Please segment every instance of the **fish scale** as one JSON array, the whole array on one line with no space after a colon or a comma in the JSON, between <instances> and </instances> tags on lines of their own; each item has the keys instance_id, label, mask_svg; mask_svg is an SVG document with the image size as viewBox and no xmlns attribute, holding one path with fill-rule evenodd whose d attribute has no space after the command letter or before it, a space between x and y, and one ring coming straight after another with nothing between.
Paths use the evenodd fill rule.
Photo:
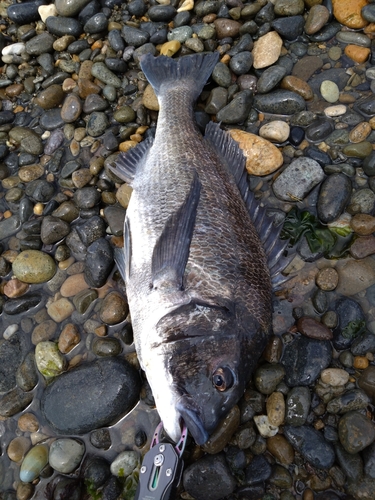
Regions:
<instances>
[{"instance_id":1,"label":"fish scale","mask_svg":"<svg viewBox=\"0 0 375 500\"><path fill-rule=\"evenodd\" d=\"M218 60L218 53L188 56L175 60L164 57L145 56L140 63L158 98L160 109L155 137L152 143L142 143L119 159L114 172L132 185L133 193L127 210L124 233L124 254L116 259L125 281L138 357L149 381L164 428L171 438L178 441L183 421L198 444L204 443L217 425L242 395L270 334L271 328L271 282L264 248L249 216L253 212L263 220L263 213L253 202L247 184L244 158L238 146L218 125L210 123L203 138L194 121L193 105Z\"/></svg>"}]
</instances>

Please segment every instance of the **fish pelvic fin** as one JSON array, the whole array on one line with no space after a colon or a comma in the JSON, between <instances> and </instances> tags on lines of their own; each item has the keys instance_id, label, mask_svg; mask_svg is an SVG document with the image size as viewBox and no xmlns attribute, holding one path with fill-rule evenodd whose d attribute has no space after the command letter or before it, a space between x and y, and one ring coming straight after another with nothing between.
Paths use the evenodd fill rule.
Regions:
<instances>
[{"instance_id":1,"label":"fish pelvic fin","mask_svg":"<svg viewBox=\"0 0 375 500\"><path fill-rule=\"evenodd\" d=\"M197 99L206 83L219 59L219 52L202 54L204 53L185 56L175 59L164 56L155 57L150 54L143 56L140 60L141 69L152 86L157 96L159 96L164 88L167 90L174 86L183 84L188 85L193 94L193 98Z\"/></svg>"},{"instance_id":2,"label":"fish pelvic fin","mask_svg":"<svg viewBox=\"0 0 375 500\"><path fill-rule=\"evenodd\" d=\"M249 186L246 168L246 160L238 144L231 137L227 132L221 129L219 124L213 122L209 122L206 128L205 135L205 139L209 141L224 163L227 169L233 177L244 201L249 214L265 250L271 281L274 291L280 288L281 284L285 282L287 278L281 274L290 261L290 257L286 256L285 252L288 245L288 241L279 239L282 226L275 226L273 218L268 216L266 212L266 208L261 206L250 189Z\"/></svg>"},{"instance_id":3,"label":"fish pelvic fin","mask_svg":"<svg viewBox=\"0 0 375 500\"><path fill-rule=\"evenodd\" d=\"M160 288L171 291L182 290L183 286L183 278L190 251L190 246L193 234L198 203L200 195L201 185L197 172L195 170L190 188L185 199L177 210L172 214L168 218L160 236L157 241L153 251L152 260L152 283L154 288Z\"/></svg>"}]
</instances>

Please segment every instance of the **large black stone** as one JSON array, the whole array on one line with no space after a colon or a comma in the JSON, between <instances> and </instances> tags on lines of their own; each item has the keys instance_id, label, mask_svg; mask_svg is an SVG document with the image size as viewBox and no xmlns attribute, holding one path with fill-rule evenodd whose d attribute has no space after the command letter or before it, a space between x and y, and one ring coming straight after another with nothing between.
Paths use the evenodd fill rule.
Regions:
<instances>
[{"instance_id":1,"label":"large black stone","mask_svg":"<svg viewBox=\"0 0 375 500\"><path fill-rule=\"evenodd\" d=\"M50 424L59 432L63 434L82 434L103 426L112 424L120 417L124 415L132 408L139 398L140 380L136 371L129 363L118 358L108 358L94 361L80 366L59 376L44 392L41 401L42 413Z\"/></svg>"}]
</instances>

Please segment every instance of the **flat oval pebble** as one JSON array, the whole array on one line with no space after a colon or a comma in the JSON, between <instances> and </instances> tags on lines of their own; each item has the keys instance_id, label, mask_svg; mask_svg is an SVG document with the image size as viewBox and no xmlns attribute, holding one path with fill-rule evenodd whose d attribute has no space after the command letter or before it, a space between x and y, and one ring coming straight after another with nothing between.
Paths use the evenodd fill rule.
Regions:
<instances>
[{"instance_id":1,"label":"flat oval pebble","mask_svg":"<svg viewBox=\"0 0 375 500\"><path fill-rule=\"evenodd\" d=\"M321 433L313 428L306 426L295 427L290 425L284 427L285 435L294 448L301 453L301 455L315 467L325 470L329 469L333 465L335 457L334 451L331 445L326 441Z\"/></svg>"},{"instance_id":2,"label":"flat oval pebble","mask_svg":"<svg viewBox=\"0 0 375 500\"><path fill-rule=\"evenodd\" d=\"M290 115L305 110L306 106L305 101L298 93L287 90L277 90L265 95L258 94L254 97L254 107L261 112L268 113Z\"/></svg>"},{"instance_id":3,"label":"flat oval pebble","mask_svg":"<svg viewBox=\"0 0 375 500\"><path fill-rule=\"evenodd\" d=\"M339 217L343 211L349 200L352 189L352 184L348 176L338 173L327 176L322 184L319 195L317 205L317 209L319 218L322 222L327 223L331 222Z\"/></svg>"},{"instance_id":4,"label":"flat oval pebble","mask_svg":"<svg viewBox=\"0 0 375 500\"><path fill-rule=\"evenodd\" d=\"M23 461L21 466L20 473L20 478L22 482L29 483L33 481L38 478L41 472L47 464L48 460L49 450L47 444L40 444L35 446L28 452Z\"/></svg>"},{"instance_id":5,"label":"flat oval pebble","mask_svg":"<svg viewBox=\"0 0 375 500\"><path fill-rule=\"evenodd\" d=\"M324 325L313 318L307 317L299 318L296 324L298 331L310 338L324 340L331 340L333 336L331 330Z\"/></svg>"},{"instance_id":6,"label":"flat oval pebble","mask_svg":"<svg viewBox=\"0 0 375 500\"><path fill-rule=\"evenodd\" d=\"M43 283L51 279L54 275L56 271L56 265L51 256L38 250L27 250L20 253L13 262L12 267L13 274L21 281L34 284Z\"/></svg>"},{"instance_id":7,"label":"flat oval pebble","mask_svg":"<svg viewBox=\"0 0 375 500\"><path fill-rule=\"evenodd\" d=\"M339 97L339 89L336 83L332 81L328 80L324 80L326 81L323 81L320 87L320 91L322 96L326 101L330 103L336 103Z\"/></svg>"},{"instance_id":8,"label":"flat oval pebble","mask_svg":"<svg viewBox=\"0 0 375 500\"><path fill-rule=\"evenodd\" d=\"M344 385L348 382L349 378L349 373L342 369L338 368L327 368L321 372L321 378L322 382L329 385L334 387Z\"/></svg>"},{"instance_id":9,"label":"flat oval pebble","mask_svg":"<svg viewBox=\"0 0 375 500\"><path fill-rule=\"evenodd\" d=\"M52 426L62 434L82 434L112 423L130 410L139 397L140 382L137 373L128 363L118 358L108 358L91 362L75 368L59 377L44 391L41 402L43 413ZM95 398L91 397L95 393Z\"/></svg>"}]
</instances>

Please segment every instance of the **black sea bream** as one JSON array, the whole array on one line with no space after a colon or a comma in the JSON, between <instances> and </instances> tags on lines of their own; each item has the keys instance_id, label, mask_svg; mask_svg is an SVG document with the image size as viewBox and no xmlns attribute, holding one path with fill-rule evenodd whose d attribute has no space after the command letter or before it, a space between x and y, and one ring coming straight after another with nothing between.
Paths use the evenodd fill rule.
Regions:
<instances>
[{"instance_id":1,"label":"black sea bream","mask_svg":"<svg viewBox=\"0 0 375 500\"><path fill-rule=\"evenodd\" d=\"M272 222L261 223L265 212L257 207L247 185L244 157L235 142L215 123L208 124L204 138L194 123L193 106L218 60L218 53L187 56L177 59L147 55L141 60L141 68L154 89L159 101L160 107L155 139L145 141L119 158L114 172L134 188L126 215L124 234L124 261L118 263L125 281L138 358L150 384L164 428L173 440L180 439L182 419L198 444L204 443L217 425L241 397L270 334L271 322L271 281L266 252L274 275L279 271L278 260L284 248L276 242L278 230L272 226ZM263 247L254 224L265 242Z\"/></svg>"}]
</instances>

